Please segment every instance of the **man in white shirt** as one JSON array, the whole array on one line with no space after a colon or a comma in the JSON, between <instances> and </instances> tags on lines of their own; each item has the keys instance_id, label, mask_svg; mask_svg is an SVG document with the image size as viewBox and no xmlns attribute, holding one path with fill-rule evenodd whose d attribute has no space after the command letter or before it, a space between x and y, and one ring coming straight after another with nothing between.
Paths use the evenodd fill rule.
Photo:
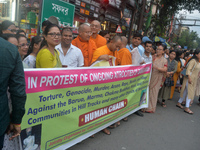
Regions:
<instances>
[{"instance_id":1,"label":"man in white shirt","mask_svg":"<svg viewBox=\"0 0 200 150\"><path fill-rule=\"evenodd\" d=\"M152 48L152 42L151 41L147 41L146 43L145 41L145 45L144 43L145 47L144 45L145 51L142 55L143 58L145 63L152 63L152 58L151 54Z\"/></svg>"},{"instance_id":2,"label":"man in white shirt","mask_svg":"<svg viewBox=\"0 0 200 150\"><path fill-rule=\"evenodd\" d=\"M84 58L82 53L80 49L71 44L73 38L73 34L71 29L68 27L66 27L62 29L61 34L62 34L61 39L61 43L55 47L59 51L60 55L59 55L61 63L62 63L63 67L80 67L84 66Z\"/></svg>"}]
</instances>

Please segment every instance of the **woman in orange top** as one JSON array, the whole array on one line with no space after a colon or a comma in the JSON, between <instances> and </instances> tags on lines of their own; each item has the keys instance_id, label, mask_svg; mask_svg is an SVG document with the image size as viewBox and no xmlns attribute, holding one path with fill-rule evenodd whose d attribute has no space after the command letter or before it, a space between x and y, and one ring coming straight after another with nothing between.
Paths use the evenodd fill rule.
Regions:
<instances>
[{"instance_id":1,"label":"woman in orange top","mask_svg":"<svg viewBox=\"0 0 200 150\"><path fill-rule=\"evenodd\" d=\"M174 73L173 78L174 82L174 86L171 87L171 90L170 99L174 98L173 97L174 92L176 85L177 81L183 68L180 58L180 56L181 56L183 52L181 51L177 51L176 54L176 58L174 59L178 62L177 71Z\"/></svg>"}]
</instances>

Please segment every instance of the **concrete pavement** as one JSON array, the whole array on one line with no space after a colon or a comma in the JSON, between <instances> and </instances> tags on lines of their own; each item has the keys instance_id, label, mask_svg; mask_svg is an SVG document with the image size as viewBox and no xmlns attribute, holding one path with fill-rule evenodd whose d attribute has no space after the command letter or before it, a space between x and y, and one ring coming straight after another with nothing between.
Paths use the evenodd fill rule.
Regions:
<instances>
[{"instance_id":1,"label":"concrete pavement","mask_svg":"<svg viewBox=\"0 0 200 150\"><path fill-rule=\"evenodd\" d=\"M129 117L129 121L125 122L121 121L121 125L114 129L110 129L112 134L109 136L101 132L97 133L93 139L89 138L74 146L67 150L200 150L200 108L197 104L197 96L195 99L191 109L194 113L193 115L186 114L179 108L175 106L177 102L179 97L179 93L175 92L174 98L166 102L167 107L165 109L159 105L157 107L156 113L152 114L145 113L144 117L140 117L133 114Z\"/></svg>"}]
</instances>

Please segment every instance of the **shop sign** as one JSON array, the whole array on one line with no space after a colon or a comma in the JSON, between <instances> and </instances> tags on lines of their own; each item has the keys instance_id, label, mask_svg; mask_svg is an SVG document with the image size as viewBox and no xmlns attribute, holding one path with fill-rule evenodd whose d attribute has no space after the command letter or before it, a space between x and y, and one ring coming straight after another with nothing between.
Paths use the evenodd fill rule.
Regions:
<instances>
[{"instance_id":1,"label":"shop sign","mask_svg":"<svg viewBox=\"0 0 200 150\"><path fill-rule=\"evenodd\" d=\"M53 16L57 17L58 20L60 25L63 26L72 26L73 24L74 15L75 7L74 5L64 1L60 0L43 0L43 4L42 13L41 22L42 22L46 20L51 16Z\"/></svg>"},{"instance_id":2,"label":"shop sign","mask_svg":"<svg viewBox=\"0 0 200 150\"><path fill-rule=\"evenodd\" d=\"M109 5L111 5L115 7L120 8L121 0L109 0Z\"/></svg>"},{"instance_id":3,"label":"shop sign","mask_svg":"<svg viewBox=\"0 0 200 150\"><path fill-rule=\"evenodd\" d=\"M116 31L116 33L122 33L122 30L119 24Z\"/></svg>"}]
</instances>

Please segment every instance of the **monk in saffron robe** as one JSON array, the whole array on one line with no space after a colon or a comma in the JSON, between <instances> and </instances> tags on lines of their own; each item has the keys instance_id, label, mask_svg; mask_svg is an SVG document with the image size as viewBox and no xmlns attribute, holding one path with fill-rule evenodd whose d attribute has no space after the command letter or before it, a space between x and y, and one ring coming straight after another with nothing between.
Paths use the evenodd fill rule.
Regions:
<instances>
[{"instance_id":1,"label":"monk in saffron robe","mask_svg":"<svg viewBox=\"0 0 200 150\"><path fill-rule=\"evenodd\" d=\"M121 42L121 37L119 36L114 36L108 44L99 48L94 52L93 56L92 63L96 61L103 60L109 61L109 56L113 56L117 58L115 64L116 65L120 65L120 61L117 50L120 48ZM112 133L106 128L102 130L105 134L109 135Z\"/></svg>"},{"instance_id":2,"label":"monk in saffron robe","mask_svg":"<svg viewBox=\"0 0 200 150\"><path fill-rule=\"evenodd\" d=\"M93 21L92 21L90 26L91 28L92 34L90 38L90 39L94 41L97 47L98 48L106 45L107 44L107 40L105 38L98 34L99 33L101 29L101 25L99 21L95 20Z\"/></svg>"},{"instance_id":3,"label":"monk in saffron robe","mask_svg":"<svg viewBox=\"0 0 200 150\"><path fill-rule=\"evenodd\" d=\"M121 61L121 65L131 65L132 63L132 59L130 51L126 48L127 42L128 42L126 37L124 36L120 37L122 38L121 47L120 45L120 50L118 52L119 57Z\"/></svg>"},{"instance_id":4,"label":"monk in saffron robe","mask_svg":"<svg viewBox=\"0 0 200 150\"><path fill-rule=\"evenodd\" d=\"M89 24L85 23L81 25L80 26L78 30L79 34L72 42L72 46L73 45L77 47L82 51L84 59L84 65L85 67L90 66L92 61L93 53L97 48L95 42L90 39L91 33L92 35L91 29Z\"/></svg>"},{"instance_id":5,"label":"monk in saffron robe","mask_svg":"<svg viewBox=\"0 0 200 150\"><path fill-rule=\"evenodd\" d=\"M108 44L97 49L95 51L93 55L92 62L93 64L95 61L104 60L109 61L109 56L113 56L116 57L115 66L116 64L116 66L121 64L121 61L119 57L117 49L118 50L120 48L121 42L121 37L119 36L114 36Z\"/></svg>"}]
</instances>

